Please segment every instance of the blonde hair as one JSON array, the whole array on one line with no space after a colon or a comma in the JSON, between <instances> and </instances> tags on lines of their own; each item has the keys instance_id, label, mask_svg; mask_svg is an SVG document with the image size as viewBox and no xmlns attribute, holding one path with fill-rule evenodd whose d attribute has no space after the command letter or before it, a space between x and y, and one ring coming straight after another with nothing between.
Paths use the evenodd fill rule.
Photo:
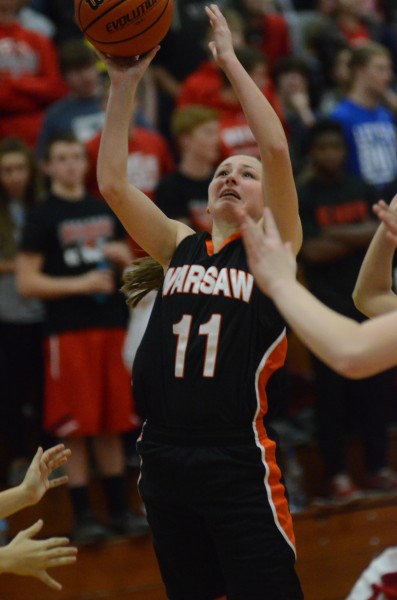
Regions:
<instances>
[{"instance_id":1,"label":"blonde hair","mask_svg":"<svg viewBox=\"0 0 397 600\"><path fill-rule=\"evenodd\" d=\"M162 284L164 277L164 272L161 264L151 257L144 257L135 260L131 263L130 267L125 270L123 276L123 285L120 290L126 295L126 303L131 308L135 308L140 301L152 290L159 290Z\"/></svg>"}]
</instances>

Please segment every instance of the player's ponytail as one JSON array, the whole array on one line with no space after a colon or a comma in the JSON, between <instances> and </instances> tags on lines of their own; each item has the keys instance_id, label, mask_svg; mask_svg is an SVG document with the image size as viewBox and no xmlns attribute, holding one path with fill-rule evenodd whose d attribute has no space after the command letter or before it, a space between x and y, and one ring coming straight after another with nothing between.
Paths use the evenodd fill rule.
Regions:
<instances>
[{"instance_id":1,"label":"player's ponytail","mask_svg":"<svg viewBox=\"0 0 397 600\"><path fill-rule=\"evenodd\" d=\"M151 291L160 289L164 278L163 266L151 257L144 257L134 260L131 264L124 272L123 277L123 285L120 290L126 295L126 303L132 308L136 307L140 300Z\"/></svg>"}]
</instances>

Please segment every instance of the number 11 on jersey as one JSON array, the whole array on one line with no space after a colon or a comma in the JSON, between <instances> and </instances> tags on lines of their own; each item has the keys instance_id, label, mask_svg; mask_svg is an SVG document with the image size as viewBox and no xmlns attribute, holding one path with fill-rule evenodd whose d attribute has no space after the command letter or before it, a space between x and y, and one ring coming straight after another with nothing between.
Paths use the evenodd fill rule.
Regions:
<instances>
[{"instance_id":1,"label":"number 11 on jersey","mask_svg":"<svg viewBox=\"0 0 397 600\"><path fill-rule=\"evenodd\" d=\"M206 346L203 369L203 377L209 378L213 377L215 372L218 349L221 324L221 314L213 314L209 320L205 323L200 325L199 330L199 335L207 336ZM184 315L180 321L173 325L173 334L177 336L177 340L175 360L175 378L183 378L184 376L186 353L188 347L191 331L192 315Z\"/></svg>"}]
</instances>

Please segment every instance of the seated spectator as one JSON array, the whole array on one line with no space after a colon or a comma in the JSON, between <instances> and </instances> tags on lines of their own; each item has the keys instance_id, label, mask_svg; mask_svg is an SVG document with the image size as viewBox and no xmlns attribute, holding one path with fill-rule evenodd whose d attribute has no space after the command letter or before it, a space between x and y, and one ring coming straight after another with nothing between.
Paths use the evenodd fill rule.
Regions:
<instances>
[{"instance_id":1,"label":"seated spectator","mask_svg":"<svg viewBox=\"0 0 397 600\"><path fill-rule=\"evenodd\" d=\"M46 107L66 93L66 87L62 80L59 70L56 52L52 43L48 38L24 28L17 22L17 13L19 6L19 0L11 0L0 5L0 112L3 116L0 120L0 139L11 135L20 137L33 147L37 140Z\"/></svg>"},{"instance_id":2,"label":"seated spectator","mask_svg":"<svg viewBox=\"0 0 397 600\"><path fill-rule=\"evenodd\" d=\"M96 52L81 40L68 40L59 49L59 63L63 77L69 88L69 92L66 96L55 102L46 110L37 144L37 156L42 159L46 148L51 140L59 135L72 134L84 143L94 137L102 128L104 121L104 84L99 71Z\"/></svg>"},{"instance_id":3,"label":"seated spectator","mask_svg":"<svg viewBox=\"0 0 397 600\"><path fill-rule=\"evenodd\" d=\"M156 191L156 202L162 211L169 217L184 222L197 231L211 231L212 221L207 209L208 186L212 178L214 169L219 153L219 136L218 113L212 109L206 107L193 105L177 109L174 114L171 123L172 132L177 146L179 161L176 171L161 179Z\"/></svg>"}]
</instances>

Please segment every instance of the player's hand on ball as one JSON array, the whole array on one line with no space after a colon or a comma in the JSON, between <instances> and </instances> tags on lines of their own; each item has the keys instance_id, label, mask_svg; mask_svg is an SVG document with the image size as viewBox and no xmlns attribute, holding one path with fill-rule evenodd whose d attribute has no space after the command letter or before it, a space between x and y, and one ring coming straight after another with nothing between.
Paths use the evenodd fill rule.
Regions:
<instances>
[{"instance_id":1,"label":"player's hand on ball","mask_svg":"<svg viewBox=\"0 0 397 600\"><path fill-rule=\"evenodd\" d=\"M156 46L153 50L142 56L126 58L122 57L114 57L97 50L96 51L99 57L105 64L110 78L113 84L117 84L123 82L127 79L138 83L140 81L160 48L160 46Z\"/></svg>"},{"instance_id":2,"label":"player's hand on ball","mask_svg":"<svg viewBox=\"0 0 397 600\"><path fill-rule=\"evenodd\" d=\"M55 537L43 540L37 540L31 539L41 530L44 522L40 520L26 530L20 531L8 545L0 549L0 566L1 570L20 575L36 577L49 587L58 591L62 589L62 585L47 573L47 569L55 567L66 566L76 562L77 548L68 545L70 540L65 537ZM2 553L4 549L4 557Z\"/></svg>"}]
</instances>

